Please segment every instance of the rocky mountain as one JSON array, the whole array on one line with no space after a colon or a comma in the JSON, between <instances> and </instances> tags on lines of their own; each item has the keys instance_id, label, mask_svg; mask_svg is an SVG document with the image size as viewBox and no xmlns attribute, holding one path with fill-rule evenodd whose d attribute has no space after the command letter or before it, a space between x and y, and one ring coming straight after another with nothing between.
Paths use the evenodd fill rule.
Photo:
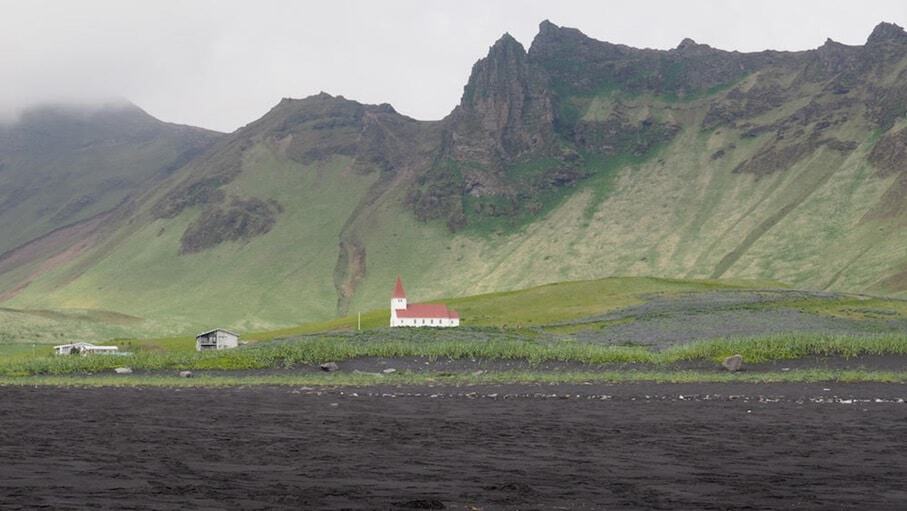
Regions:
<instances>
[{"instance_id":1,"label":"rocky mountain","mask_svg":"<svg viewBox=\"0 0 907 511\"><path fill-rule=\"evenodd\" d=\"M816 50L731 53L686 39L672 50L638 49L596 40L545 20L528 50L506 33L473 68L459 105L442 121L418 121L399 114L389 105L366 105L324 93L300 100L284 99L262 118L224 137L149 119L87 130L83 140L50 134L79 122L28 120L0 133L0 181L12 166L35 169L36 184L64 175L64 162L88 152L120 163L72 176L63 189L90 191L48 196L34 183L0 188L0 224L29 226L10 239L0 262L0 296L13 308L105 308L182 328L213 323L247 329L286 325L384 305L388 284L400 272L418 299L509 289L547 282L612 275L777 279L802 287L896 294L907 292L907 237L902 233L907 185L907 35L899 26L882 22L860 47L828 41ZM63 155L41 163L13 157L31 144L43 146L33 154Z\"/></svg>"}]
</instances>

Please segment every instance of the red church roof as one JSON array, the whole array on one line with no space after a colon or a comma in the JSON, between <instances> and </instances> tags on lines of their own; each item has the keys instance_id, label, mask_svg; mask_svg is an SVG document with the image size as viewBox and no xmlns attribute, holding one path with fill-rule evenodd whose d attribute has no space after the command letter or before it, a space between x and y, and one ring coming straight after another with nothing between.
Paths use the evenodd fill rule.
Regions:
<instances>
[{"instance_id":1,"label":"red church roof","mask_svg":"<svg viewBox=\"0 0 907 511\"><path fill-rule=\"evenodd\" d=\"M458 319L459 315L456 311L449 309L445 304L409 304L406 309L399 309L395 311L398 318L416 318L439 319Z\"/></svg>"},{"instance_id":2,"label":"red church roof","mask_svg":"<svg viewBox=\"0 0 907 511\"><path fill-rule=\"evenodd\" d=\"M392 298L406 298L406 296L400 276L397 276L395 287L393 293Z\"/></svg>"},{"instance_id":3,"label":"red church roof","mask_svg":"<svg viewBox=\"0 0 907 511\"><path fill-rule=\"evenodd\" d=\"M396 316L400 318L451 319L459 319L459 315L456 311L449 309L443 304L408 304L407 308L403 309L396 309ZM401 278L398 276L396 282L392 298L396 299L400 298L405 299L406 297Z\"/></svg>"}]
</instances>

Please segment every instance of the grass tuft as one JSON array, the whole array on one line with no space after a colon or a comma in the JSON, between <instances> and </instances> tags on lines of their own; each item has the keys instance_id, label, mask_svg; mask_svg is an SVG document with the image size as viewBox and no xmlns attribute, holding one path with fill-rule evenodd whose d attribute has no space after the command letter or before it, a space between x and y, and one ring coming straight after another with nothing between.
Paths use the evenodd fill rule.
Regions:
<instances>
[{"instance_id":1,"label":"grass tuft","mask_svg":"<svg viewBox=\"0 0 907 511\"><path fill-rule=\"evenodd\" d=\"M475 375L468 373L403 373L388 375L361 373L323 373L255 376L249 377L227 376L205 376L189 379L169 375L161 376L133 375L129 376L101 375L80 376L60 375L20 377L0 377L0 385L30 385L98 387L218 387L260 385L283 386L326 386L413 385L470 385L485 384L619 383L805 383L822 382L855 383L871 382L884 383L907 383L907 373L900 372L849 370L826 370L811 369L785 372L748 373L717 373L690 371L654 371L556 372L508 371Z\"/></svg>"}]
</instances>

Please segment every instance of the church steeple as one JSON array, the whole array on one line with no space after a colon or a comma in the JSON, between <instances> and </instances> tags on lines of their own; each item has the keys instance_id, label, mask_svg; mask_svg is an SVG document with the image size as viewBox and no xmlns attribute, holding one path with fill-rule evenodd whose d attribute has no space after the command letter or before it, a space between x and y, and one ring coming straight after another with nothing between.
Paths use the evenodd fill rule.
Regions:
<instances>
[{"instance_id":1,"label":"church steeple","mask_svg":"<svg viewBox=\"0 0 907 511\"><path fill-rule=\"evenodd\" d=\"M405 299L406 297L405 291L402 282L401 278L398 274L392 298L401 298Z\"/></svg>"},{"instance_id":2,"label":"church steeple","mask_svg":"<svg viewBox=\"0 0 907 511\"><path fill-rule=\"evenodd\" d=\"M398 274L391 300L391 308L392 312L398 310L405 310L407 307L407 300L401 277Z\"/></svg>"}]
</instances>

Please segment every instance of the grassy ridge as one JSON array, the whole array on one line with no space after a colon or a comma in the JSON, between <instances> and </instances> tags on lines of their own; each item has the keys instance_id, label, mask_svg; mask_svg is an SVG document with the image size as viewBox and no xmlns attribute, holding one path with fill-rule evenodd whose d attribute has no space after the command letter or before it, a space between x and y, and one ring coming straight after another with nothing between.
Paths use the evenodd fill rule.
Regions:
<instances>
[{"instance_id":1,"label":"grassy ridge","mask_svg":"<svg viewBox=\"0 0 907 511\"><path fill-rule=\"evenodd\" d=\"M601 279L555 283L514 291L490 293L466 297L441 300L459 312L465 324L471 326L517 328L532 327L575 320L642 303L651 295L670 295L680 293L768 288L783 288L784 284L774 281L752 280L688 280L645 277L611 277ZM255 342L319 333L357 330L360 317L351 315L325 321L308 323L291 327L242 334L243 340ZM123 348L159 351L194 351L194 338L190 336L171 337L121 342ZM361 313L361 328L367 330L386 327L389 323L389 309L383 308Z\"/></svg>"},{"instance_id":2,"label":"grassy ridge","mask_svg":"<svg viewBox=\"0 0 907 511\"><path fill-rule=\"evenodd\" d=\"M465 297L437 300L445 303L459 312L465 324L470 326L522 328L574 320L644 303L648 295L661 294L784 287L783 283L766 280L688 280L645 277L611 277L601 279L561 282L512 291L489 293ZM258 341L323 332L356 329L358 317L354 315L322 322L313 322L294 327L253 333L244 337L248 340ZM389 310L382 308L361 313L361 323L364 330L385 327L389 324Z\"/></svg>"},{"instance_id":3,"label":"grassy ridge","mask_svg":"<svg viewBox=\"0 0 907 511\"><path fill-rule=\"evenodd\" d=\"M151 336L156 330L155 325L144 322L139 318L131 318L106 311L70 309L66 310L23 310L7 308L0 308L0 343L21 342L40 344L55 344L76 341L95 341L130 337L140 335Z\"/></svg>"},{"instance_id":4,"label":"grassy ridge","mask_svg":"<svg viewBox=\"0 0 907 511\"><path fill-rule=\"evenodd\" d=\"M366 357L415 357L500 360L527 360L534 364L549 361L572 361L588 364L642 364L665 365L681 361L702 360L718 361L725 356L740 353L749 364L814 356L907 355L907 340L902 336L854 337L832 336L776 336L759 338L704 341L681 345L662 351L652 351L639 347L606 346L569 342L540 342L510 335L501 335L479 340L375 340L366 336L344 337L311 337L296 341L274 342L217 352L140 352L127 356L59 357L55 356L27 359L14 359L0 363L0 376L51 375L106 372L123 365L142 370L231 370L281 368Z\"/></svg>"}]
</instances>

